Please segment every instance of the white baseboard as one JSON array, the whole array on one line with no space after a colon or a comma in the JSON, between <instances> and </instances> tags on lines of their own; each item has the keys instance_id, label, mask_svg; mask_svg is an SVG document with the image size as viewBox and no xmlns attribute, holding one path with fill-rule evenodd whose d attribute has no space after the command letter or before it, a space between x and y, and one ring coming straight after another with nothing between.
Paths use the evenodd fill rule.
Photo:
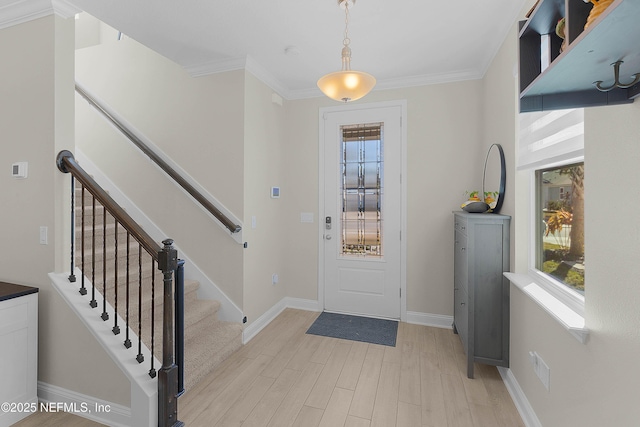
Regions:
<instances>
[{"instance_id":1,"label":"white baseboard","mask_svg":"<svg viewBox=\"0 0 640 427\"><path fill-rule=\"evenodd\" d=\"M284 309L289 308L318 312L323 310L318 301L286 297L277 303L261 316L244 329L243 336L243 344L248 342L281 313ZM452 327L453 317L451 316L414 312L407 312L407 323L450 329Z\"/></svg>"},{"instance_id":2,"label":"white baseboard","mask_svg":"<svg viewBox=\"0 0 640 427\"><path fill-rule=\"evenodd\" d=\"M498 367L498 370L508 391L511 396L518 411L526 427L542 427L541 423L537 417L527 398L510 369L502 367Z\"/></svg>"},{"instance_id":3,"label":"white baseboard","mask_svg":"<svg viewBox=\"0 0 640 427\"><path fill-rule=\"evenodd\" d=\"M298 309L301 310L317 312L322 311L322 310L318 301L314 300L299 299L297 298L287 297L282 300L285 302L286 308Z\"/></svg>"},{"instance_id":4,"label":"white baseboard","mask_svg":"<svg viewBox=\"0 0 640 427\"><path fill-rule=\"evenodd\" d=\"M319 307L318 301L293 298L289 297L285 297L273 306L270 309L244 329L243 334L243 344L247 343L278 316L284 309L291 308L309 311L321 311Z\"/></svg>"},{"instance_id":5,"label":"white baseboard","mask_svg":"<svg viewBox=\"0 0 640 427\"><path fill-rule=\"evenodd\" d=\"M248 342L281 313L284 309L289 308L318 312L323 310L317 300L309 300L287 297L285 297L247 327L245 329L243 333L243 344ZM451 329L453 321L453 316L440 315L416 312L407 312L407 323L417 324L427 326Z\"/></svg>"},{"instance_id":6,"label":"white baseboard","mask_svg":"<svg viewBox=\"0 0 640 427\"><path fill-rule=\"evenodd\" d=\"M407 323L417 324L420 325L440 328L451 329L453 322L453 316L431 314L427 313L415 312L411 312L407 311Z\"/></svg>"},{"instance_id":7,"label":"white baseboard","mask_svg":"<svg viewBox=\"0 0 640 427\"><path fill-rule=\"evenodd\" d=\"M39 381L38 382L38 398L40 402L38 407L53 412L68 412L106 425L118 427L124 427L132 425L131 412L130 408L117 404L99 399Z\"/></svg>"}]
</instances>

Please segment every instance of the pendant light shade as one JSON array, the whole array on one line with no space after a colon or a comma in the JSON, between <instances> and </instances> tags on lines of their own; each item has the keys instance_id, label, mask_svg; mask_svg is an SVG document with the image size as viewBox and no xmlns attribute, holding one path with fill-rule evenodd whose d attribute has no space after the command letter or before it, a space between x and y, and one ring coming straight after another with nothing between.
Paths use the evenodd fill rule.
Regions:
<instances>
[{"instance_id":1,"label":"pendant light shade","mask_svg":"<svg viewBox=\"0 0 640 427\"><path fill-rule=\"evenodd\" d=\"M348 36L348 16L349 5L355 3L355 0L338 0L339 5L344 5L345 9L345 32L342 53L342 70L325 75L318 80L317 84L321 91L328 97L337 101L347 102L356 100L361 98L368 94L376 84L376 80L372 75L365 72L352 70L350 64L351 57L350 40Z\"/></svg>"},{"instance_id":2,"label":"pendant light shade","mask_svg":"<svg viewBox=\"0 0 640 427\"><path fill-rule=\"evenodd\" d=\"M337 101L350 102L362 98L372 90L376 83L376 79L371 75L365 72L350 70L343 70L327 74L318 80L317 85L326 96Z\"/></svg>"}]
</instances>

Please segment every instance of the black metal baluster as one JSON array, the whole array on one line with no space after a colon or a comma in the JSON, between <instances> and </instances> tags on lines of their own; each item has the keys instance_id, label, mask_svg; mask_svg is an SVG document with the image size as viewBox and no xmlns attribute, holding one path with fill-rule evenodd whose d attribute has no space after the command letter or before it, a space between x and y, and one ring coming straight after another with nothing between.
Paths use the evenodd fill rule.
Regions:
<instances>
[{"instance_id":1,"label":"black metal baluster","mask_svg":"<svg viewBox=\"0 0 640 427\"><path fill-rule=\"evenodd\" d=\"M155 317L155 261L153 258L151 266L152 268L151 291L151 353L151 367L149 371L150 378L154 378L156 375L156 371L154 368L154 357L155 333L154 329Z\"/></svg>"},{"instance_id":2,"label":"black metal baluster","mask_svg":"<svg viewBox=\"0 0 640 427\"><path fill-rule=\"evenodd\" d=\"M124 346L129 349L132 345L129 335L129 321L130 293L130 280L129 276L130 272L130 266L129 262L130 256L130 234L127 230L126 243L127 246L126 250L127 254L126 259L126 338L124 342Z\"/></svg>"},{"instance_id":3,"label":"black metal baluster","mask_svg":"<svg viewBox=\"0 0 640 427\"><path fill-rule=\"evenodd\" d=\"M90 301L90 305L93 309L97 307L97 302L95 298L95 238L96 230L95 232L96 223L95 219L96 213L96 203L95 196L92 195L92 274L92 300Z\"/></svg>"},{"instance_id":4,"label":"black metal baluster","mask_svg":"<svg viewBox=\"0 0 640 427\"><path fill-rule=\"evenodd\" d=\"M175 363L178 368L178 392L177 397L181 395L185 392L184 385L184 268L185 260L179 259L174 275L175 289Z\"/></svg>"},{"instance_id":5,"label":"black metal baluster","mask_svg":"<svg viewBox=\"0 0 640 427\"><path fill-rule=\"evenodd\" d=\"M114 264L114 287L115 291L114 310L114 326L111 331L117 336L120 332L120 328L118 325L118 222L116 219L114 222L114 233L115 231L114 240L114 255L115 259Z\"/></svg>"},{"instance_id":6,"label":"black metal baluster","mask_svg":"<svg viewBox=\"0 0 640 427\"><path fill-rule=\"evenodd\" d=\"M73 175L71 175L71 253L70 274L68 278L71 283L76 282L76 277L74 273L75 267L74 259L75 239L75 179Z\"/></svg>"},{"instance_id":7,"label":"black metal baluster","mask_svg":"<svg viewBox=\"0 0 640 427\"><path fill-rule=\"evenodd\" d=\"M81 286L78 292L82 295L87 295L87 290L85 286L85 223L85 188L82 184L81 191L81 272L82 270L81 279Z\"/></svg>"},{"instance_id":8,"label":"black metal baluster","mask_svg":"<svg viewBox=\"0 0 640 427\"><path fill-rule=\"evenodd\" d=\"M139 273L139 281L138 304L139 307L138 312L138 354L136 360L141 364L144 360L144 356L141 351L142 341L141 342L142 332L142 245L139 245L138 269Z\"/></svg>"},{"instance_id":9,"label":"black metal baluster","mask_svg":"<svg viewBox=\"0 0 640 427\"><path fill-rule=\"evenodd\" d=\"M103 278L103 312L101 318L105 321L109 319L109 316L106 309L106 300L107 292L106 288L107 284L106 273L106 268L107 262L106 258L107 254L106 249L106 242L107 238L106 234L107 214L106 208L107 207L103 206Z\"/></svg>"}]
</instances>

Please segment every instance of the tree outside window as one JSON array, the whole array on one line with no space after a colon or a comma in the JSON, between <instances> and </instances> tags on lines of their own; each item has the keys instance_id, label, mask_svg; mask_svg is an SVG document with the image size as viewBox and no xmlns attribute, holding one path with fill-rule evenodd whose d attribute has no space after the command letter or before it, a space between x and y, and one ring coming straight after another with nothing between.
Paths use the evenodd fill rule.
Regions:
<instances>
[{"instance_id":1,"label":"tree outside window","mask_svg":"<svg viewBox=\"0 0 640 427\"><path fill-rule=\"evenodd\" d=\"M584 230L584 162L550 169L536 171L536 176L538 195L538 213L539 217L538 244L537 268L567 286L583 294L585 287Z\"/></svg>"}]
</instances>

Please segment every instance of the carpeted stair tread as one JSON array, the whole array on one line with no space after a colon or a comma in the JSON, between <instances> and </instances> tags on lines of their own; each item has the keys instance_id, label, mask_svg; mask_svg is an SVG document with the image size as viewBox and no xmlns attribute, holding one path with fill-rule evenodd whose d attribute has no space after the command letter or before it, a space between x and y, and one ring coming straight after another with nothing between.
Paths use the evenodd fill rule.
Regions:
<instances>
[{"instance_id":1,"label":"carpeted stair tread","mask_svg":"<svg viewBox=\"0 0 640 427\"><path fill-rule=\"evenodd\" d=\"M93 274L96 289L101 293L106 288L106 299L115 308L115 290L117 285L118 299L118 313L126 323L126 302L127 277L129 281L129 326L141 339L150 350L152 346L151 306L154 306L153 337L153 353L162 362L163 286L163 275L151 261L150 255L143 251L140 266L138 259L139 244L131 235L127 246L127 231L121 226L115 226L114 218L108 212L105 217L101 203L96 202L94 211L91 194L85 191L84 210L81 206L81 189L76 189L75 230L76 236L75 267L82 268L82 250L84 246L84 272L90 281ZM184 321L185 347L185 386L187 390L192 387L231 354L242 346L242 324L220 321L217 314L220 307L219 301L198 299L197 293L199 282L186 279L184 299L185 313ZM143 289L142 308L138 307L138 289L141 276ZM102 312L103 301L96 295L98 306L95 310L98 317ZM152 304L151 291L152 277L155 277L155 297ZM91 287L87 285L87 304L91 299ZM119 324L123 341L125 337L123 329L127 325ZM95 216L95 239L92 238L94 212ZM108 322L114 322L113 313L109 312ZM129 271L127 276L127 248L129 253ZM142 326L140 333L138 321L139 312ZM116 274L116 239L117 243L117 279ZM76 284L80 289L80 277ZM106 287L103 284L105 280L104 271L106 275ZM84 242L81 236L84 229Z\"/></svg>"},{"instance_id":2,"label":"carpeted stair tread","mask_svg":"<svg viewBox=\"0 0 640 427\"><path fill-rule=\"evenodd\" d=\"M185 388L189 389L209 373L220 363L242 346L242 326L238 323L220 321L212 322L204 319L185 330ZM162 362L162 338L161 333L156 333L154 355L158 360ZM145 338L143 342L150 342L150 338Z\"/></svg>"},{"instance_id":3,"label":"carpeted stair tread","mask_svg":"<svg viewBox=\"0 0 640 427\"><path fill-rule=\"evenodd\" d=\"M191 338L185 338L185 388L188 390L216 367L220 363L242 346L242 326L238 323L218 321L210 324L205 321L202 321L190 328L195 330Z\"/></svg>"},{"instance_id":4,"label":"carpeted stair tread","mask_svg":"<svg viewBox=\"0 0 640 427\"><path fill-rule=\"evenodd\" d=\"M197 291L199 284L197 281L185 280L185 310L197 301ZM135 289L130 289L130 295L129 314L130 324L137 324L138 314L139 313L137 285ZM151 316L151 292L143 292L142 305L143 309L142 316L143 325L148 324L148 320ZM121 285L118 289L118 312L123 319L126 319L126 285ZM156 319L162 319L162 311L163 299L162 288L156 284L155 301L155 311ZM115 298L114 289L107 287L107 301L115 308ZM88 296L91 296L91 289L88 289ZM102 287L97 290L102 294ZM101 307L102 302L101 300L97 304ZM214 315L217 311L217 307L215 307Z\"/></svg>"},{"instance_id":5,"label":"carpeted stair tread","mask_svg":"<svg viewBox=\"0 0 640 427\"><path fill-rule=\"evenodd\" d=\"M210 324L220 323L217 319L217 312L219 308L219 302L211 300L194 300L189 304L185 304L184 328L185 332L185 341L190 338L198 339L198 337L193 335L199 332L191 327L204 320ZM149 309L144 315L142 321L143 327L142 338L143 342L150 343L151 331L150 325L151 313ZM163 321L161 312L156 311L154 323L155 343L162 343L162 327ZM135 321L130 323L137 325L137 317Z\"/></svg>"}]
</instances>

